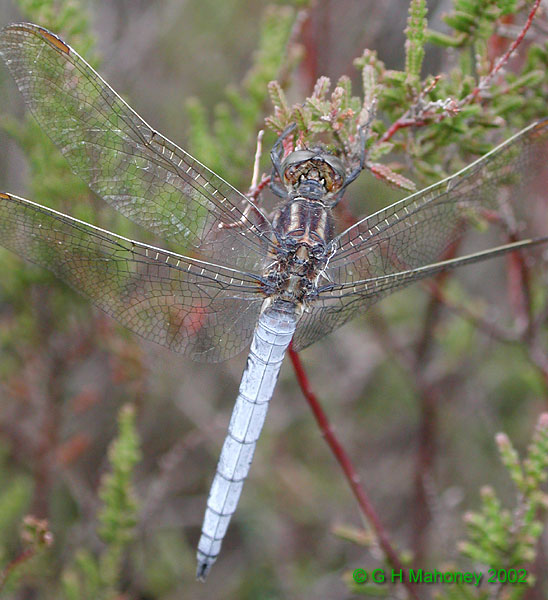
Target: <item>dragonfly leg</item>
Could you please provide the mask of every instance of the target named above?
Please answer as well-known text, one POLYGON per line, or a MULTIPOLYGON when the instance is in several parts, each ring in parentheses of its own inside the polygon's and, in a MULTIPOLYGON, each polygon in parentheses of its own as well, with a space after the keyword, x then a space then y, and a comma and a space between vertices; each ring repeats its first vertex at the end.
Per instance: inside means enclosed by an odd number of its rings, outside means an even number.
POLYGON ((281 198, 287 198, 287 192, 285 188, 281 185, 271 180, 271 182, 269 186, 272 192, 276 195, 281 198))
POLYGON ((359 126, 360 150, 360 155, 359 165, 346 177, 343 185, 335 197, 333 202, 331 205, 332 208, 336 206, 342 198, 346 189, 359 175, 363 170, 365 165, 367 132, 367 126, 359 126))
POLYGON ((359 145, 360 149, 359 156, 359 165, 347 176, 343 185, 337 195, 335 205, 339 202, 343 195, 345 190, 359 175, 364 170, 366 155, 366 146, 368 125, 359 126, 359 145))
MULTIPOLYGON (((272 181, 273 183, 276 175, 283 181, 282 165, 283 153, 284 153, 283 142, 294 130, 297 125, 295 122, 290 124, 282 132, 276 141, 270 152, 270 159, 272 162, 272 181)), ((274 193, 276 193, 273 189, 274 193)))

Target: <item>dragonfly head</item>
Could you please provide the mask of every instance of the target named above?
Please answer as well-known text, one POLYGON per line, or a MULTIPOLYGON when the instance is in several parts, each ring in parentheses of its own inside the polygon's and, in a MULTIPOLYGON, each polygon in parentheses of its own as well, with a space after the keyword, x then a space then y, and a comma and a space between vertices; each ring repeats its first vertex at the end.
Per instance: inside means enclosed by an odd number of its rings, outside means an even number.
POLYGON ((296 192, 306 197, 319 200, 336 194, 344 186, 346 171, 342 162, 338 157, 319 150, 298 150, 289 154, 282 163, 283 183, 289 192, 296 192))

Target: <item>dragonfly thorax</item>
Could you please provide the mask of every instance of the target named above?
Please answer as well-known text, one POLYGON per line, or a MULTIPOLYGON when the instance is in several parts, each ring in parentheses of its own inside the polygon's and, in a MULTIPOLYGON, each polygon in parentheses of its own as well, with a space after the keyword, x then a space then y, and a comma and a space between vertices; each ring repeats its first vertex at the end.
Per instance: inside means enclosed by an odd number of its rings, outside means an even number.
POLYGON ((294 250, 299 246, 303 245, 308 247, 310 252, 315 255, 324 254, 327 246, 334 236, 334 224, 331 209, 325 206, 322 201, 309 197, 297 196, 276 210, 274 214, 272 223, 276 238, 276 243, 281 249, 294 250))
POLYGON ((306 303, 315 293, 317 277, 327 265, 329 244, 334 235, 334 223, 330 208, 324 205, 322 201, 298 196, 276 210, 273 216, 274 239, 272 249, 273 261, 265 274, 268 285, 267 294, 294 303, 306 303))

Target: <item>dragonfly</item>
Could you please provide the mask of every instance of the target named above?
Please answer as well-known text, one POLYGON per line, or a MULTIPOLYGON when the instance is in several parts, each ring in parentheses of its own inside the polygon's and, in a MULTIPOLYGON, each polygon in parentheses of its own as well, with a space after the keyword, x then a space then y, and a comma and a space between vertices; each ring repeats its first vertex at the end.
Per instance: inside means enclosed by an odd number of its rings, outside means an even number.
POLYGON ((514 199, 527 176, 547 162, 548 119, 535 122, 456 174, 361 219, 339 233, 332 212, 348 187, 364 168, 365 145, 358 165, 353 168, 323 147, 283 150, 293 126, 281 133, 271 152, 273 174, 271 187, 281 203, 270 213, 148 125, 76 51, 54 34, 36 24, 10 24, 0 31, 0 53, 34 117, 61 151, 72 168, 106 203, 165 242, 159 247, 126 238, 12 194, 0 192, 0 244, 33 263, 45 267, 123 325, 143 337, 198 361, 215 362, 234 356, 250 344, 249 354, 208 499, 197 554, 197 578, 205 579, 217 557, 246 479, 284 356, 291 341, 298 352, 333 331, 387 295, 410 284, 443 271, 548 242, 548 235, 526 238, 471 254, 444 259, 470 226, 501 207, 499 188, 505 185, 514 199))

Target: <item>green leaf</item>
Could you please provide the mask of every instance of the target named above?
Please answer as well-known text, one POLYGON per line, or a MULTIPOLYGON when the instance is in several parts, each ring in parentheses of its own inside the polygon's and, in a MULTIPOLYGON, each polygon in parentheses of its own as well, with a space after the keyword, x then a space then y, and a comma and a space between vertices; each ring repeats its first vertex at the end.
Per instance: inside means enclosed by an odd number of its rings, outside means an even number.
POLYGON ((405 31, 406 37, 405 48, 406 52, 405 69, 408 80, 414 80, 419 78, 424 57, 424 47, 426 40, 427 21, 426 16, 427 13, 426 0, 411 0, 408 14, 407 27, 405 31))

